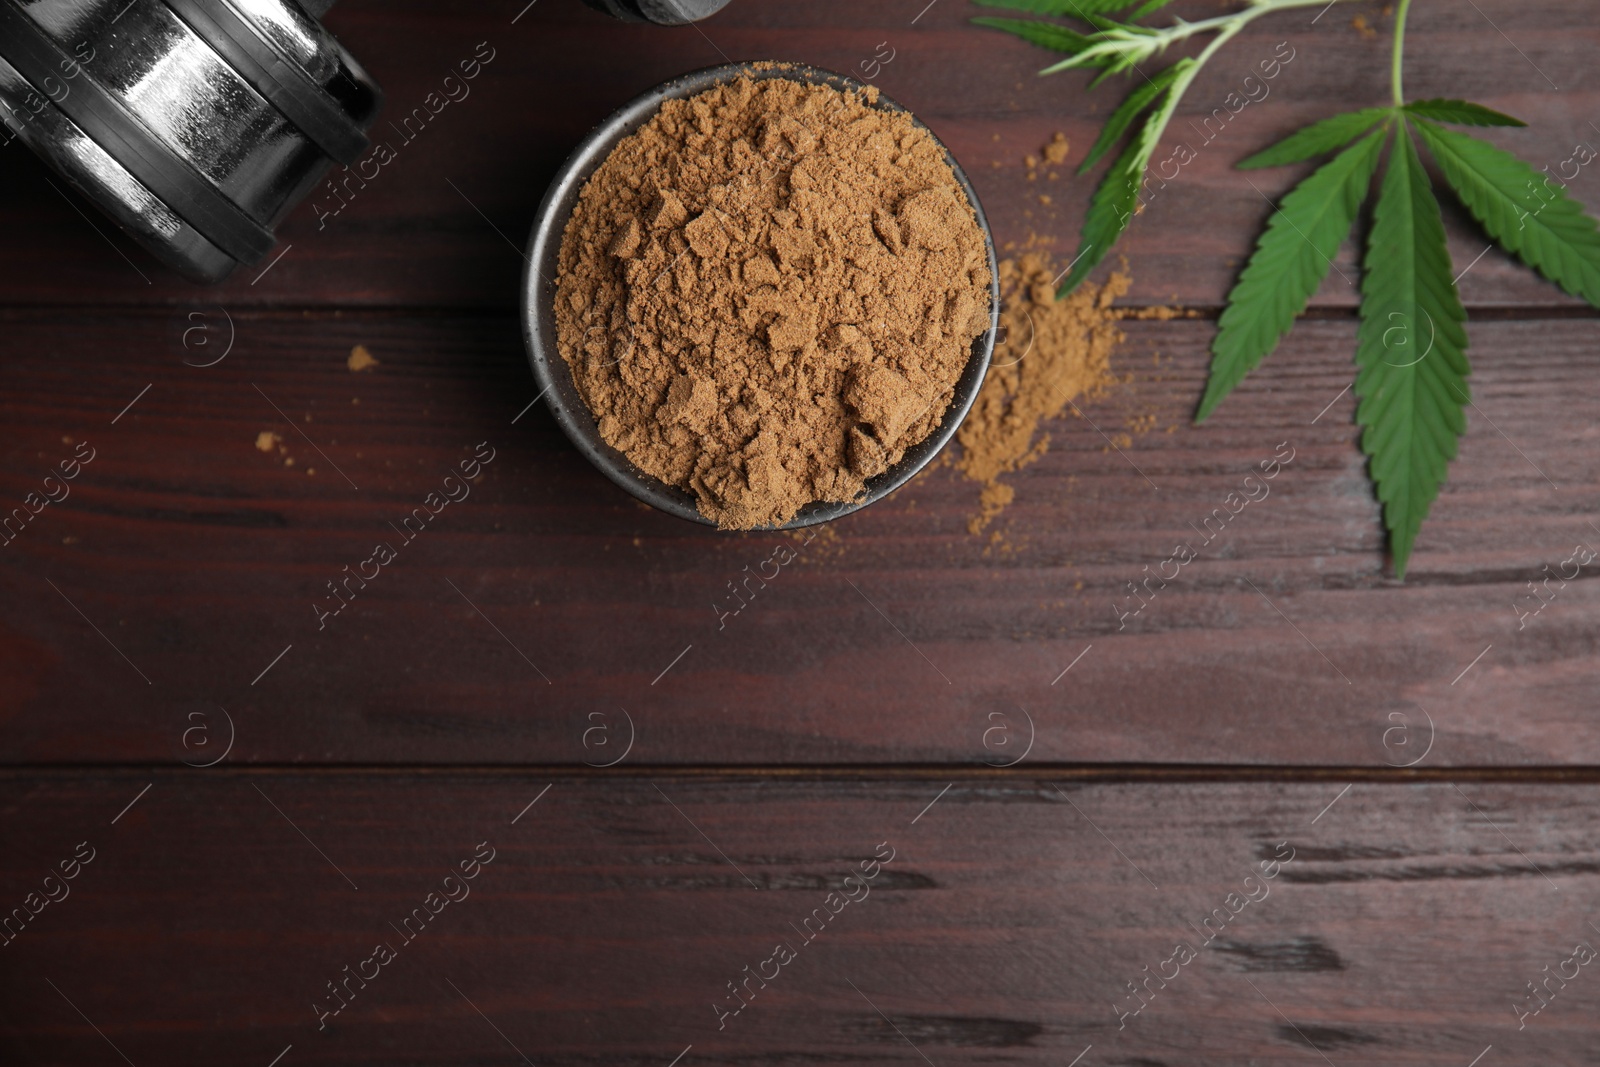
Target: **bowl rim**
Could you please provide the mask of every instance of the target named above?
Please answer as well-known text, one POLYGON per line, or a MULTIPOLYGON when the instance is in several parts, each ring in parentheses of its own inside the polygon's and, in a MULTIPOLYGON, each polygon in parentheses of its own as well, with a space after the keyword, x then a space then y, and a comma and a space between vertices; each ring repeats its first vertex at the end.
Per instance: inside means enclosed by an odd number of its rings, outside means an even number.
MULTIPOLYGON (((694 494, 649 475, 601 437, 598 422, 580 393, 558 348, 554 314, 555 269, 571 212, 589 179, 620 141, 652 119, 667 100, 687 98, 744 75, 756 80, 780 78, 827 85, 842 91, 866 91, 869 85, 847 75, 799 62, 748 61, 704 67, 666 80, 623 104, 587 134, 558 169, 541 202, 527 244, 520 296, 524 340, 539 393, 559 427, 586 458, 615 484, 650 506, 689 521, 717 529, 715 521, 701 514, 694 494)), ((993 354, 1000 314, 999 274, 994 238, 972 183, 946 145, 918 118, 879 90, 872 108, 905 114, 937 144, 972 210, 985 243, 990 273, 990 323, 973 342, 971 357, 957 381, 941 422, 921 441, 907 449, 899 462, 866 481, 866 491, 851 501, 812 501, 781 525, 756 528, 769 531, 797 529, 837 519, 883 499, 919 473, 950 441, 976 401, 993 354)))

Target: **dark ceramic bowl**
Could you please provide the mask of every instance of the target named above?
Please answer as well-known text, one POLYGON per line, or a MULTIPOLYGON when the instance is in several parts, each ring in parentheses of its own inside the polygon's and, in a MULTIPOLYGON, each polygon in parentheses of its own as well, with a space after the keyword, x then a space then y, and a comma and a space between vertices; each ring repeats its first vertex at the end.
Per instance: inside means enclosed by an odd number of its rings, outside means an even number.
MULTIPOLYGON (((536 382, 557 423, 581 452, 613 482, 649 505, 693 522, 715 525, 699 513, 694 495, 641 471, 625 455, 605 442, 557 347, 553 283, 566 224, 588 178, 603 163, 617 143, 651 119, 667 99, 689 97, 744 74, 756 80, 778 77, 847 90, 865 89, 863 82, 801 63, 753 69, 749 64, 730 64, 693 72, 663 83, 620 108, 586 137, 560 169, 542 201, 529 242, 523 282, 524 333, 536 382)), ((918 472, 951 440, 979 393, 993 351, 999 312, 998 272, 992 235, 972 184, 946 148, 944 155, 976 216, 987 245, 991 278, 991 327, 974 341, 971 355, 942 421, 926 439, 907 450, 899 463, 867 481, 865 494, 849 502, 814 502, 804 507, 782 529, 798 528, 837 519, 888 495, 918 472)), ((887 112, 905 110, 880 94, 876 107, 887 112)))

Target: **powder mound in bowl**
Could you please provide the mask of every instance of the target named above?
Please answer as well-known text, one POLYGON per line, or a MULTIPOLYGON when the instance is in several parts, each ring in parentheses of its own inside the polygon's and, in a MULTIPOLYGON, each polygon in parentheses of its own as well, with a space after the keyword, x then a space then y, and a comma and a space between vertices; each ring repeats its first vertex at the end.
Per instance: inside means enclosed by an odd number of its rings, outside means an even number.
POLYGON ((604 439, 644 472, 694 494, 701 514, 726 530, 782 525, 812 501, 849 502, 939 426, 978 337, 988 329, 990 273, 984 234, 938 143, 906 113, 878 109, 876 89, 849 92, 781 77, 741 77, 686 99, 667 100, 653 119, 618 144, 586 183, 563 234, 555 296, 557 346, 604 439))

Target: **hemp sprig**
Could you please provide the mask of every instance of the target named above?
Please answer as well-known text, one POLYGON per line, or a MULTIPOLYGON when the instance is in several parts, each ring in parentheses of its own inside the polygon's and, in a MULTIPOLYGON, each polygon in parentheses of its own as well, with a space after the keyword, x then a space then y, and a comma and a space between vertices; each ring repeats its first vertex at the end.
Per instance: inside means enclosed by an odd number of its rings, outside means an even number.
MULTIPOLYGON (((1281 166, 1333 155, 1280 200, 1229 297, 1213 343, 1209 380, 1195 419, 1200 423, 1281 341, 1322 283, 1368 195, 1386 146, 1393 142, 1379 186, 1364 256, 1354 389, 1362 444, 1383 510, 1397 577, 1403 579, 1414 542, 1454 458, 1470 400, 1465 310, 1459 298, 1437 198, 1417 147, 1423 145, 1454 193, 1493 241, 1569 293, 1600 308, 1600 231, 1564 188, 1504 149, 1445 126, 1522 127, 1522 121, 1465 100, 1406 101, 1401 88, 1405 27, 1411 0, 1399 0, 1392 56, 1392 104, 1340 114, 1315 123, 1237 165, 1242 169, 1281 166)), ((1218 49, 1257 17, 1294 8, 1326 5, 1330 0, 1251 0, 1236 13, 1157 29, 1136 24, 1171 0, 974 0, 985 6, 1078 19, 1092 27, 1087 33, 1041 19, 979 18, 974 21, 1069 55, 1040 73, 1079 68, 1099 69, 1094 86, 1198 35, 1215 34, 1202 51, 1148 75, 1114 111, 1078 171, 1082 174, 1127 138, 1091 200, 1074 266, 1056 294, 1066 296, 1106 256, 1138 210, 1145 169, 1185 92, 1218 49), (1108 17, 1134 7, 1122 22, 1108 17)))

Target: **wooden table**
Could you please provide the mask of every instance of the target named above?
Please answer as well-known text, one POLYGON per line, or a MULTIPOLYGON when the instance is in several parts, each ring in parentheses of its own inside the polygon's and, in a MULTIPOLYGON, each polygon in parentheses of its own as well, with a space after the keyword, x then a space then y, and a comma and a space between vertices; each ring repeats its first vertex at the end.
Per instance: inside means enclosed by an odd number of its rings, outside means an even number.
MULTIPOLYGON (((1069 254, 1091 184, 1027 180, 1022 160, 1061 129, 1079 157, 1117 96, 1071 76, 1035 78, 1048 54, 969 24, 964 0, 741 0, 698 28, 625 27, 564 0, 447 5, 426 0, 346 0, 329 23, 387 90, 390 116, 410 112, 463 57, 493 51, 481 76, 331 218, 306 205, 281 229, 283 257, 210 290, 172 279, 11 147, 0 206, 0 496, 8 510, 86 441, 95 458, 0 554, 0 909, 25 909, 0 950, 0 1061, 9 1064, 910 1064, 1459 1065, 1593 1063, 1600 978, 1573 947, 1600 944, 1599 602, 1588 570, 1523 627, 1513 605, 1578 543, 1598 544, 1593 313, 1494 250, 1458 211, 1447 218, 1471 325, 1476 407, 1404 584, 1393 580, 1353 423, 1354 245, 1289 340, 1202 429, 1189 425, 1226 288, 1294 168, 1242 175, 1231 164, 1315 116, 1386 101, 1390 18, 1363 3, 1260 22, 1203 74, 1183 111, 1196 122, 1282 40, 1296 58, 1147 208, 1122 246, 1136 282, 1125 303, 1197 308, 1198 319, 1129 323, 1113 393, 1049 427, 1051 450, 1019 475, 1000 544, 966 533, 977 490, 945 467, 832 528, 722 627, 712 604, 780 539, 719 534, 641 508, 595 473, 537 405, 515 314, 521 245, 548 177, 593 122, 658 80, 729 57, 794 59, 848 71, 892 48, 875 84, 925 118, 970 170, 1002 243, 1045 234, 1069 254), (1280 443, 1296 457, 1273 488, 1123 629, 1112 605, 1280 443), (495 454, 481 481, 322 629, 312 606, 482 441, 495 454), (1577 967, 1538 1016, 1527 984, 1577 967), (352 374, 345 359, 359 343, 380 365, 352 374)), ((1422 0, 1411 14, 1409 94, 1470 97, 1531 123, 1491 138, 1552 169, 1600 135, 1594 12, 1573 0, 1422 0)), ((1586 167, 1572 192, 1600 205, 1600 177, 1586 167)))

